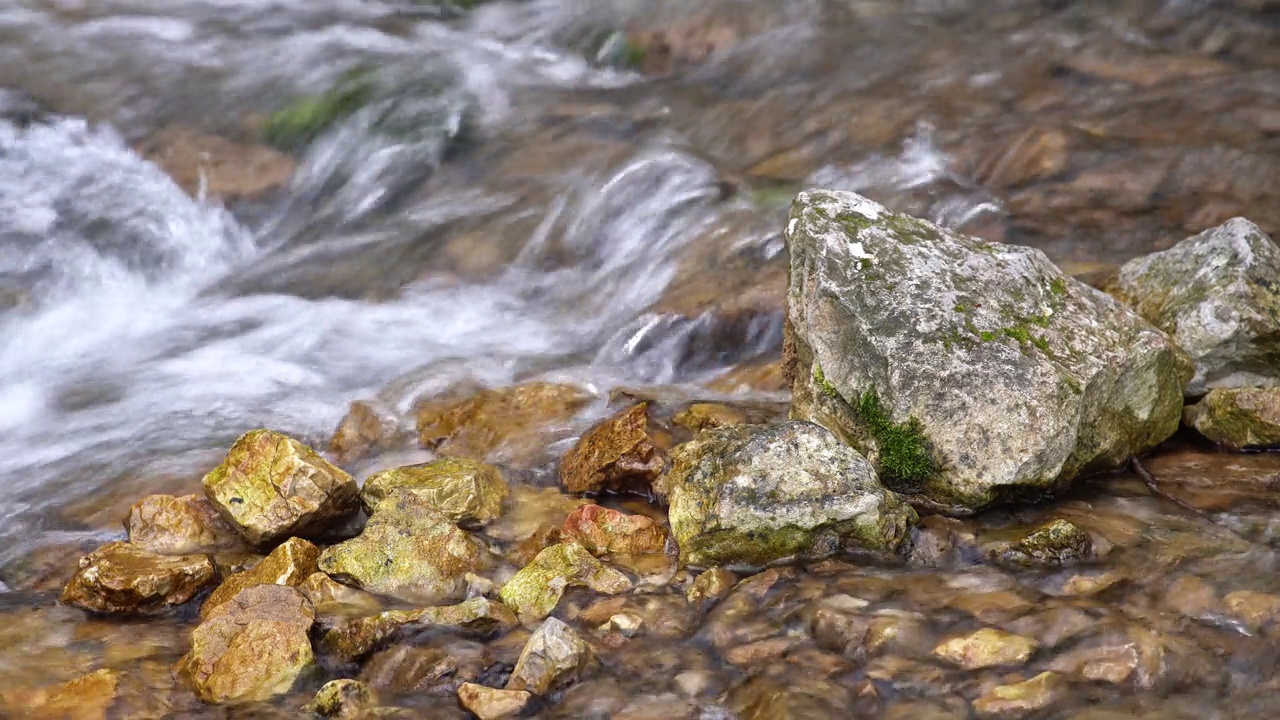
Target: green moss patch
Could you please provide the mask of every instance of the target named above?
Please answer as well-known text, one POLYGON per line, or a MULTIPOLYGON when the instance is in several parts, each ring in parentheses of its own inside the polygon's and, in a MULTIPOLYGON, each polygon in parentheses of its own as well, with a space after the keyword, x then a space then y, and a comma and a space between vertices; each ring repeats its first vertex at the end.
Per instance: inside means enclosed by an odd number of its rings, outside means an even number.
POLYGON ((332 90, 322 94, 298 99, 271 115, 260 131, 265 142, 282 150, 293 152, 305 147, 336 122, 352 114, 372 100, 373 88, 363 74, 350 74, 332 90))
POLYGON ((903 423, 895 423, 883 406, 875 392, 868 390, 862 394, 854 408, 858 420, 865 425, 876 442, 879 450, 879 471, 882 480, 895 489, 906 491, 921 489, 925 483, 937 474, 938 468, 928 447, 928 440, 920 421, 914 417, 903 423))

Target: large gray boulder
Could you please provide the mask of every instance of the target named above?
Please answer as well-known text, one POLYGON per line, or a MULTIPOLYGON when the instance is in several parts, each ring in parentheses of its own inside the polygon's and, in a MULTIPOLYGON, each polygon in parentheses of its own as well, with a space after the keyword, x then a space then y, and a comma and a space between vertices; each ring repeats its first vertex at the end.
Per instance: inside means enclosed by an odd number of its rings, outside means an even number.
POLYGON ((1131 455, 1162 442, 1178 428, 1184 388, 1193 373, 1192 361, 1164 334, 1113 298, 1064 275, 1040 250, 981 241, 887 209, 857 194, 808 190, 795 197, 786 234, 790 255, 786 355, 793 382, 792 417, 822 423, 873 461, 882 482, 924 506, 962 515, 1017 495, 1039 495, 1060 489, 1083 472, 1119 466, 1131 455))
POLYGON ((785 558, 818 558, 849 548, 891 553, 901 549, 917 514, 903 499, 881 486, 870 463, 821 426, 807 422, 791 421, 770 425, 742 425, 706 431, 671 452, 672 467, 666 479, 671 526, 684 562, 696 566, 757 566, 785 558))
POLYGON ((1186 391, 1189 397, 1198 397, 1215 388, 1263 387, 1280 386, 1280 250, 1260 228, 1246 219, 1237 217, 1181 242, 1168 250, 1137 258, 1124 265, 1105 289, 1172 337, 1196 362, 1196 372, 1186 391))

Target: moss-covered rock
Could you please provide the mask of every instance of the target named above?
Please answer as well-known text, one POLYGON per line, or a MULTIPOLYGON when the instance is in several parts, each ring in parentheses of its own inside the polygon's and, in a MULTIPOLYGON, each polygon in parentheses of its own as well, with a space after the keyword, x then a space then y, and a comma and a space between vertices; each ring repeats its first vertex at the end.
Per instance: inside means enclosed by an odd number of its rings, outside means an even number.
POLYGON ((1183 421, 1209 440, 1230 449, 1280 447, 1280 388, 1213 389, 1199 402, 1184 409, 1183 421))
POLYGON ((645 516, 625 513, 593 504, 580 507, 569 515, 560 529, 559 536, 562 541, 579 543, 595 556, 658 554, 665 553, 667 549, 668 533, 663 525, 645 516))
POLYGON ((1194 365, 1167 335, 1109 296, 1062 273, 1040 250, 983 241, 887 209, 856 194, 813 190, 797 194, 785 234, 790 254, 786 353, 793 382, 791 417, 824 424, 871 461, 884 484, 928 508, 964 514, 1016 496, 1037 497, 1063 489, 1084 472, 1119 467, 1132 455, 1160 443, 1177 430, 1183 391, 1194 365))
POLYGON ((670 505, 669 516, 682 561, 691 565, 758 566, 789 557, 819 558, 850 548, 892 553, 903 547, 917 514, 895 494, 880 485, 870 464, 826 429, 810 422, 791 421, 772 425, 737 426, 706 431, 693 440, 672 450, 672 467, 665 480, 670 505))
POLYGON ((574 543, 559 543, 542 550, 529 565, 523 568, 506 582, 499 593, 501 601, 515 611, 521 623, 532 623, 547 617, 552 613, 567 588, 571 586, 584 586, 601 593, 612 595, 628 591, 633 587, 630 579, 619 571, 604 564, 581 545, 574 543))
POLYGON ((481 543, 437 511, 432 503, 407 490, 393 490, 378 506, 377 511, 358 537, 327 548, 320 557, 319 568, 337 580, 374 593, 389 595, 411 602, 434 604, 462 599, 466 589, 466 574, 480 570, 486 561, 487 552, 481 543))
POLYGON ((1034 639, 993 628, 982 629, 944 641, 935 647, 933 654, 938 658, 968 670, 1005 666, 1017 666, 1025 664, 1039 647, 1039 643, 1034 639))
POLYGON ((579 387, 546 383, 531 383, 508 388, 482 390, 464 399, 447 399, 422 405, 416 412, 419 445, 447 457, 464 457, 499 463, 521 469, 540 464, 545 460, 547 442, 564 436, 567 421, 588 403, 591 397, 579 387))
POLYGON ((170 556, 153 553, 124 542, 112 542, 79 560, 79 569, 65 588, 60 598, 62 603, 101 613, 150 614, 187 602, 215 581, 214 563, 205 555, 170 556))
POLYGON ((996 559, 1002 564, 1022 567, 1035 566, 1065 566, 1089 559, 1093 552, 1092 538, 1087 531, 1064 519, 1056 519, 1042 525, 1020 541, 996 551, 996 559))
POLYGON ((248 550, 248 545, 233 527, 203 495, 154 495, 144 498, 131 507, 125 523, 130 543, 140 548, 161 554, 180 555, 199 553, 210 554, 223 551, 248 550))
POLYGON ((479 527, 498 517, 509 492, 507 484, 498 468, 469 458, 445 458, 434 462, 391 469, 376 473, 367 479, 361 493, 361 500, 368 512, 373 514, 377 505, 394 489, 403 489, 413 493, 426 501, 442 514, 464 527, 479 527))
POLYGON ((331 526, 345 520, 357 510, 359 488, 350 475, 330 463, 309 447, 285 435, 265 429, 251 430, 236 441, 221 464, 205 476, 202 483, 205 494, 224 517, 231 522, 245 539, 257 546, 269 545, 290 536, 315 537, 331 526))
POLYGON ((313 699, 307 706, 307 710, 323 717, 343 719, 353 717, 362 710, 378 704, 376 693, 366 684, 357 680, 345 678, 331 681, 322 686, 313 699))
POLYGON ((367 617, 355 618, 337 624, 324 630, 320 635, 319 648, 324 652, 349 661, 365 655, 396 633, 434 627, 448 627, 484 638, 517 625, 518 621, 513 611, 504 604, 487 598, 479 597, 455 605, 424 608, 410 611, 394 610, 367 617))
POLYGON ((547 618, 532 635, 523 649, 506 685, 507 690, 527 691, 539 695, 543 695, 574 680, 590 661, 591 653, 585 641, 565 623, 555 618, 547 618))
POLYGON ((193 632, 191 649, 179 662, 179 670, 191 683, 196 693, 204 702, 217 704, 263 701, 290 691, 298 680, 314 668, 314 658, 308 634, 314 619, 314 611, 303 595, 294 588, 281 585, 256 585, 242 591, 229 601, 217 607, 193 632))
POLYGON ((300 538, 291 538, 270 553, 267 557, 250 569, 227 577, 222 583, 208 598, 201 607, 200 616, 205 619, 220 605, 230 600, 246 588, 262 584, 272 584, 296 587, 302 584, 308 577, 317 572, 317 564, 321 551, 313 544, 300 538))
POLYGON ((632 490, 647 494, 654 481, 662 472, 665 466, 665 460, 648 433, 647 403, 641 403, 619 413, 593 428, 581 437, 575 446, 561 461, 560 476, 563 487, 570 493, 594 493, 606 490, 632 490))
POLYGON ((1196 398, 1215 388, 1280 386, 1280 248, 1256 225, 1243 218, 1235 218, 1181 242, 1169 249, 1126 262, 1105 289, 1172 337, 1195 360, 1196 372, 1185 393, 1196 398))
POLYGON ((459 685, 457 691, 458 700, 460 705, 481 720, 507 720, 521 716, 532 699, 532 694, 522 690, 497 689, 467 682, 459 685))
POLYGON ((300 150, 313 141, 322 133, 338 121, 354 113, 369 102, 373 95, 373 87, 365 74, 352 72, 342 79, 335 87, 321 94, 298 98, 268 117, 260 131, 264 141, 280 149, 291 152, 300 150))

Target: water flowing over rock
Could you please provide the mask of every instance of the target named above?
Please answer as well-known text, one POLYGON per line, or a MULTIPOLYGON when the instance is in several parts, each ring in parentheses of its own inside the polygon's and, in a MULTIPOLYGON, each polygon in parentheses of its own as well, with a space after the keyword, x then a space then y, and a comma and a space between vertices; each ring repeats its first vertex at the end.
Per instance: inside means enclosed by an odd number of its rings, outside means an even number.
POLYGON ((1280 248, 1255 224, 1239 216, 1185 240, 1167 250, 1140 257, 1125 264, 1105 289, 1171 336, 1196 362, 1196 372, 1185 392, 1195 398, 1212 389, 1280 385, 1280 248))
POLYGON ((1029 713, 1046 708, 1061 700, 1068 691, 1066 679, 1062 675, 1051 672, 1045 672, 1023 682, 997 686, 973 702, 974 709, 981 717, 1024 717, 1029 713))
POLYGON ((365 708, 377 705, 377 695, 366 683, 351 679, 337 679, 329 682, 322 686, 306 709, 322 717, 341 718, 355 716, 365 708))
POLYGON ((161 554, 178 555, 249 549, 244 540, 236 533, 236 529, 221 516, 213 505, 203 495, 151 495, 131 506, 126 525, 130 543, 140 548, 161 554))
POLYGON ((792 417, 824 424, 872 460, 883 483, 927 506, 955 513, 971 512, 1017 495, 1037 495, 1061 489, 1083 472, 1114 467, 1169 437, 1177 429, 1184 387, 1194 371, 1190 360, 1167 336, 1112 298, 1065 275, 1039 250, 981 241, 887 209, 854 193, 802 191, 794 201, 786 234, 791 257, 787 354, 794 377, 792 417))
POLYGON ((647 404, 641 403, 611 417, 582 436, 572 450, 563 458, 560 469, 561 482, 567 491, 573 493, 595 493, 607 490, 633 490, 646 493, 665 467, 665 460, 655 445, 647 430, 648 419, 647 404))
POLYGON ((506 720, 520 716, 533 697, 530 693, 522 690, 509 690, 492 688, 472 683, 462 683, 458 688, 457 692, 459 703, 480 720, 506 720))
POLYGON ((1280 388, 1213 389, 1197 403, 1184 409, 1184 422, 1209 440, 1232 449, 1280 446, 1280 388))
POLYGON ((336 579, 374 593, 390 595, 407 601, 431 604, 461 599, 466 589, 465 575, 479 569, 484 562, 486 552, 481 543, 437 511, 431 503, 408 490, 394 490, 378 506, 377 511, 358 537, 327 548, 320 557, 319 568, 336 579))
POLYGON ((373 514, 378 504, 394 489, 404 489, 424 499, 439 512, 458 524, 469 527, 483 526, 500 515, 509 491, 506 482, 497 468, 469 458, 445 458, 430 463, 401 467, 378 472, 367 479, 361 493, 361 500, 367 512, 373 514))
POLYGON ((480 597, 470 599, 456 605, 424 608, 410 611, 394 610, 383 612, 373 616, 350 619, 326 630, 321 634, 319 647, 325 652, 347 659, 353 659, 363 656, 397 632, 435 626, 450 627, 482 638, 515 626, 518 622, 515 613, 504 604, 487 598, 480 597))
POLYGON ((560 543, 544 549, 525 567, 508 580, 499 593, 502 602, 515 611, 521 622, 528 623, 544 619, 554 611, 565 590, 571 586, 585 586, 597 592, 611 595, 629 591, 633 583, 621 572, 604 564, 593 556, 581 545, 574 543, 560 543))
POLYGON ((819 558, 850 548, 894 553, 902 546, 917 514, 895 494, 880 485, 870 464, 826 429, 810 422, 791 421, 773 425, 737 426, 706 431, 692 441, 672 450, 672 467, 665 480, 670 506, 671 525, 683 562, 698 566, 721 564, 755 566, 790 557, 819 558))
POLYGON ((215 704, 260 701, 289 692, 298 680, 314 666, 314 658, 308 634, 314 619, 314 611, 304 596, 296 588, 280 585, 256 585, 242 591, 229 601, 217 607, 193 632, 191 649, 179 663, 180 672, 190 680, 200 700, 215 704))
POLYGON ((185 603, 215 580, 214 563, 205 555, 166 556, 153 553, 123 542, 113 542, 80 559, 78 571, 63 591, 59 602, 93 611, 106 613, 147 614, 185 603))
POLYGON ((261 429, 247 432, 235 442, 223 462, 203 479, 204 492, 219 510, 249 542, 258 545, 268 545, 289 536, 313 537, 357 511, 359 488, 349 474, 328 462, 312 449, 293 439, 273 431, 261 429))
POLYGON ((381 611, 383 605, 373 594, 336 582, 324 572, 315 572, 301 583, 297 587, 312 604, 318 616, 366 616, 381 611))
POLYGON ((1044 565, 1049 566, 1069 565, 1089 558, 1093 551, 1092 539, 1087 531, 1066 520, 1056 519, 1037 528, 1025 538, 996 552, 999 563, 1015 567, 1044 565))
POLYGON ((585 641, 569 626, 556 618, 547 618, 528 640, 506 685, 506 690, 521 690, 543 695, 559 686, 572 682, 591 659, 591 652, 585 641))
POLYGON ((267 557, 250 569, 227 577, 219 587, 215 589, 201 607, 200 616, 205 619, 220 605, 230 600, 246 588, 263 584, 285 585, 295 587, 300 585, 316 572, 320 550, 314 544, 299 538, 291 538, 270 553, 267 557))
POLYGON ((968 670, 1002 666, 1013 666, 1025 664, 1040 645, 1033 639, 993 628, 984 628, 974 632, 942 642, 932 651, 936 657, 968 670))

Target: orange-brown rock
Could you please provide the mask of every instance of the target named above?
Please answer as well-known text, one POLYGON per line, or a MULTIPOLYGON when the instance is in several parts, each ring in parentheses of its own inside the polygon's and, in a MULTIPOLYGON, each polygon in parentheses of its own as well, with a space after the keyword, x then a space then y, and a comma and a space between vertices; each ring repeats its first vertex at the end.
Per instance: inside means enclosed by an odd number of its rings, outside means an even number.
POLYGON ((654 442, 648 430, 647 403, 641 403, 621 412, 598 425, 582 436, 574 447, 562 460, 560 470, 561 483, 568 492, 580 493, 610 490, 636 490, 647 493, 665 467, 666 461, 654 442))
POLYGON ((171 606, 185 603, 214 581, 215 575, 212 561, 205 555, 166 556, 150 552, 124 542, 113 542, 80 559, 79 570, 65 588, 60 599, 62 603, 104 613, 154 613, 171 606))
POLYGON ((391 448, 397 438, 397 421, 390 413, 370 402, 358 401, 352 403, 347 415, 343 417, 330 440, 328 447, 337 461, 341 463, 350 463, 365 457, 372 451, 391 448))
POLYGON ((159 554, 178 555, 248 549, 247 544, 237 533, 234 527, 221 516, 214 505, 201 495, 192 494, 183 496, 163 495, 150 495, 132 506, 125 524, 130 542, 136 546, 159 554))
POLYGON ((665 527, 647 516, 624 513, 597 505, 584 505, 570 514, 560 529, 559 537, 562 542, 577 542, 594 555, 600 556, 616 554, 628 555, 659 554, 666 552, 669 535, 665 527))
POLYGON ((195 196, 203 189, 208 196, 224 200, 251 199, 260 197, 285 185, 294 172, 296 160, 265 145, 238 143, 230 139, 181 126, 168 126, 142 142, 138 148, 139 153, 168 173, 172 179, 190 195, 195 196))
POLYGON ((219 606, 229 601, 243 590, 254 585, 273 584, 297 587, 318 570, 317 564, 321 550, 313 544, 300 538, 291 538, 274 550, 263 560, 250 569, 230 576, 213 592, 201 607, 200 616, 205 619, 219 606))

